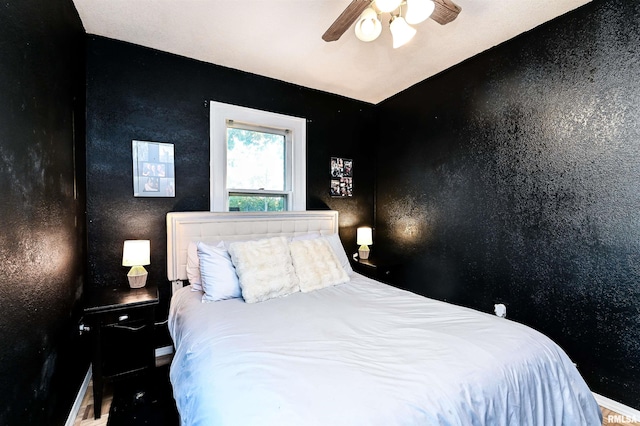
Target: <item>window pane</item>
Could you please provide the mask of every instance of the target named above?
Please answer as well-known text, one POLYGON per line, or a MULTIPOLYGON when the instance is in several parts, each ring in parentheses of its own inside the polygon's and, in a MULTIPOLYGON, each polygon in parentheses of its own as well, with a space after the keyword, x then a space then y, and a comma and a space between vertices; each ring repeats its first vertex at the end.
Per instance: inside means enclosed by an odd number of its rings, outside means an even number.
POLYGON ((284 195, 270 195, 264 196, 249 194, 229 194, 229 211, 286 211, 287 197, 284 195))
POLYGON ((283 135, 233 128, 227 128, 227 188, 246 189, 285 190, 285 139, 283 135))

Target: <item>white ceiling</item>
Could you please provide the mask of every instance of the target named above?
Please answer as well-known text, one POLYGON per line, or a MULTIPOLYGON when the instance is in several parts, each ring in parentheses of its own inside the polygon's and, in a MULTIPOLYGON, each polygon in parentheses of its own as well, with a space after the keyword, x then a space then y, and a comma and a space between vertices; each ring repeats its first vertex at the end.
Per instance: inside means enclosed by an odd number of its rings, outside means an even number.
POLYGON ((463 9, 456 20, 443 26, 430 19, 416 26, 418 33, 410 43, 398 49, 393 49, 388 28, 388 15, 382 15, 383 33, 377 40, 367 43, 359 41, 351 28, 337 41, 328 43, 320 39, 323 33, 351 0, 73 0, 87 33, 124 41, 208 62, 273 78, 371 103, 376 104, 413 85, 474 55, 591 1, 587 0, 453 0, 463 9))

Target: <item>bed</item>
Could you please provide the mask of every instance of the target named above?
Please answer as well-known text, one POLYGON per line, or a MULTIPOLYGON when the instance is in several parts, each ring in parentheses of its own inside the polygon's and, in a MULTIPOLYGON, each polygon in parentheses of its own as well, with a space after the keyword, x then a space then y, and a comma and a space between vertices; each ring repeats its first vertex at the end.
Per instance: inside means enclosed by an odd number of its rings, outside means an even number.
MULTIPOLYGON (((204 277, 207 259, 200 247, 217 247, 228 255, 242 282, 246 277, 247 301, 237 295, 210 302, 205 296, 212 283, 182 287, 172 295, 168 326, 176 349, 169 374, 182 425, 590 425, 603 424, 598 404, 574 365, 560 347, 535 330, 506 319, 424 297, 371 280, 352 271, 342 246, 337 247, 338 214, 332 211, 278 213, 171 213, 167 215, 167 268, 169 281, 186 283, 194 244, 203 263, 199 267, 204 277), (294 273, 300 274, 300 290, 256 301, 241 255, 243 249, 283 238, 289 244, 294 273), (324 256, 326 247, 331 247, 327 264, 343 268, 327 274, 341 275, 337 281, 315 288, 309 276, 314 260, 293 256, 300 247, 313 247, 313 259, 324 256)), ((261 257, 249 251, 251 262, 261 257)))

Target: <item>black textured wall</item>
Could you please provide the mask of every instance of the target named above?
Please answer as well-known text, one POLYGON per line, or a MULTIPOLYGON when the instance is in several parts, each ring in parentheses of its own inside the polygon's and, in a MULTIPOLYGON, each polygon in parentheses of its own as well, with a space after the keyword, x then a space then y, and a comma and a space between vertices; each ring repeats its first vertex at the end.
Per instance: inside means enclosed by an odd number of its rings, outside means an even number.
POLYGON ((51 425, 64 423, 88 365, 82 357, 77 335, 83 275, 84 207, 84 170, 80 167, 77 185, 74 181, 74 130, 80 142, 76 156, 82 159, 84 139, 84 100, 83 81, 84 31, 71 0, 7 0, 0 5, 0 157, 0 181, 3 187, 0 205, 0 352, 0 425, 51 425))
POLYGON ((376 247, 406 258, 407 285, 416 292, 490 312, 495 302, 505 303, 509 317, 543 331, 567 350, 594 391, 640 409, 640 143, 640 1, 615 0, 595 2, 469 60, 386 101, 377 108, 384 126, 378 152, 376 247))
POLYGON ((150 239, 152 249, 149 279, 161 284, 163 304, 168 300, 169 288, 166 278, 166 235, 165 216, 167 212, 209 210, 209 109, 204 103, 211 100, 307 118, 307 209, 334 209, 340 212, 341 237, 355 250, 355 227, 373 222, 374 151, 372 144, 373 105, 367 104, 274 80, 92 35, 88 40, 87 61, 87 200, 89 255, 89 281, 91 286, 126 285, 127 268, 121 266, 122 246, 124 239, 150 239), (175 148, 176 198, 133 198, 131 144, 132 139, 173 143, 175 148), (338 199, 329 197, 331 155, 354 158, 354 198, 338 199))

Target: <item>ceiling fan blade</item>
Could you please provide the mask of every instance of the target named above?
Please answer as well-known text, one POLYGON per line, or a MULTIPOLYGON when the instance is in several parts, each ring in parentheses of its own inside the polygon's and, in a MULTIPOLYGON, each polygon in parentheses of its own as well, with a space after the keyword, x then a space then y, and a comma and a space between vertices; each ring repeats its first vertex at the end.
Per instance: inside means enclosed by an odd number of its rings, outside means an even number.
POLYGON ((366 8, 371 4, 372 0, 353 0, 342 13, 338 17, 322 36, 322 39, 328 42, 338 40, 341 36, 357 19, 366 8))
POLYGON ((461 7, 449 0, 434 0, 435 6, 436 6, 430 18, 442 25, 444 25, 456 19, 456 18, 461 11, 461 7))

